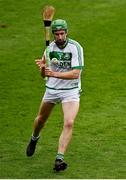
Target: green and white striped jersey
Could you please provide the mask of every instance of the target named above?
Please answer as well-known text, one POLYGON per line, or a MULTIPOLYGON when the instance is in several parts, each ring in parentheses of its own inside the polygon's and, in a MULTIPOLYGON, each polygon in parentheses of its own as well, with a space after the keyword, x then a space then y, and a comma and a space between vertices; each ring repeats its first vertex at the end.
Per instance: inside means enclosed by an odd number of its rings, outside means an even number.
MULTIPOLYGON (((68 39, 68 42, 64 49, 60 49, 56 44, 55 41, 51 42, 49 46, 49 50, 50 64, 49 66, 53 71, 64 72, 70 71, 74 69, 80 69, 82 70, 83 65, 84 67, 84 62, 83 49, 79 43, 71 39, 68 39)), ((81 90, 81 77, 79 77, 79 79, 66 80, 52 77, 47 78, 46 87, 51 89, 58 90, 67 90, 77 88, 80 90, 81 90)))

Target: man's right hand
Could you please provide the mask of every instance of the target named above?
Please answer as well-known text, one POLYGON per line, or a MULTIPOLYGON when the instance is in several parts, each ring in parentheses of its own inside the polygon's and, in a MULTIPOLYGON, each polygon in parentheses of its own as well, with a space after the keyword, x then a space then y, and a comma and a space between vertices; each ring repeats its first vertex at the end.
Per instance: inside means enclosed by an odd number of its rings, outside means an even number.
POLYGON ((41 75, 44 79, 45 76, 45 72, 46 64, 45 62, 47 62, 45 60, 45 56, 43 56, 42 59, 36 59, 35 61, 39 68, 41 73, 41 75))

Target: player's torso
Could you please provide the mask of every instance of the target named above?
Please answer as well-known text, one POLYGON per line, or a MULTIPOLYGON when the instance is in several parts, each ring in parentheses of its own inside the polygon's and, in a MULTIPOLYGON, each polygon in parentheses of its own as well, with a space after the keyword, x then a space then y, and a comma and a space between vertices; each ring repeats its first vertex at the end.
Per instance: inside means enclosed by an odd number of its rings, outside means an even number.
MULTIPOLYGON (((58 48, 54 41, 50 44, 49 48, 50 54, 49 53, 50 59, 50 67, 53 71, 64 72, 72 70, 72 60, 74 52, 76 48, 76 46, 68 41, 68 42, 65 48, 63 49, 58 48)), ((49 77, 47 81, 46 86, 47 87, 51 89, 66 90, 72 89, 79 88, 80 78, 78 79, 74 79, 68 80, 62 79, 51 77, 49 77)))

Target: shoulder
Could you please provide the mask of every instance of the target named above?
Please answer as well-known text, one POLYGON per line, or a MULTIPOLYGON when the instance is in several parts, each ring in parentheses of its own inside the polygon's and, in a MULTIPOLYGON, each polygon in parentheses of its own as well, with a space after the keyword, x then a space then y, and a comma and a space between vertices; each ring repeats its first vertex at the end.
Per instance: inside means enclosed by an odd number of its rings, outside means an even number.
POLYGON ((83 48, 80 44, 80 43, 74 40, 69 38, 68 40, 68 44, 77 48, 82 48, 83 50, 83 48))
POLYGON ((52 41, 49 46, 50 51, 52 51, 56 49, 57 49, 57 47, 55 41, 52 41))
POLYGON ((51 47, 55 45, 55 41, 52 41, 49 46, 51 47))
POLYGON ((83 55, 83 51, 84 51, 82 46, 80 45, 81 44, 76 41, 72 39, 68 39, 68 45, 71 50, 73 53, 77 53, 83 55))

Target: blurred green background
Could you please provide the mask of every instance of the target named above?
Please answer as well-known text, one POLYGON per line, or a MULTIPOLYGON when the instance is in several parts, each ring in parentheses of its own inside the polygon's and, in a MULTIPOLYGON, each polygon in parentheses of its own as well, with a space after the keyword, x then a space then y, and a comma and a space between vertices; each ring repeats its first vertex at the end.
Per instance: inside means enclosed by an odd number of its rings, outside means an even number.
POLYGON ((122 179, 126 178, 126 168, 125 164, 126 160, 126 52, 126 0, 64 0, 60 1, 56 0, 24 0, 20 1, 14 0, 0 0, 0 70, 0 94, 1 104, 0 130, 1 134, 0 143, 0 179, 9 178, 14 179, 18 178, 29 179, 85 179, 101 179, 105 178, 114 179, 122 179), (43 131, 34 156, 28 159, 25 154, 27 144, 31 135, 34 119, 36 117, 41 99, 45 90, 45 81, 41 78, 37 67, 34 60, 42 56, 45 45, 44 31, 41 13, 41 9, 46 5, 53 5, 56 9, 54 19, 59 18, 65 19, 68 23, 69 29, 69 37, 75 39, 84 47, 85 65, 82 75, 82 87, 83 91, 81 97, 81 103, 80 110, 75 123, 72 141, 65 156, 65 160, 70 165, 66 171, 59 173, 54 173, 52 169, 57 150, 58 140, 63 124, 61 109, 60 105, 56 106, 43 131))

